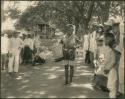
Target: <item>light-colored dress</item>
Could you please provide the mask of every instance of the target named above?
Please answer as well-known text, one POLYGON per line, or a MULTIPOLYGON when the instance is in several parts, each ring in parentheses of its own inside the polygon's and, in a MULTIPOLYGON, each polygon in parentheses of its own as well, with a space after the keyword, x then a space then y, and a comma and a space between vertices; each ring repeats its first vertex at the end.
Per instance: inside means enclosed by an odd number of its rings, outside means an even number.
POLYGON ((83 49, 84 51, 88 50, 89 44, 89 35, 85 34, 84 37, 83 49))
POLYGON ((55 42, 53 49, 54 47, 53 53, 55 58, 58 58, 63 57, 62 47, 62 43, 61 45, 58 41, 56 44, 55 42))
POLYGON ((119 73, 119 92, 123 93, 124 95, 124 48, 123 48, 121 53, 121 57, 118 71, 119 73))
POLYGON ((97 48, 96 35, 96 31, 95 31, 91 34, 90 35, 90 46, 89 50, 94 53, 94 57, 95 59, 95 55, 97 48))

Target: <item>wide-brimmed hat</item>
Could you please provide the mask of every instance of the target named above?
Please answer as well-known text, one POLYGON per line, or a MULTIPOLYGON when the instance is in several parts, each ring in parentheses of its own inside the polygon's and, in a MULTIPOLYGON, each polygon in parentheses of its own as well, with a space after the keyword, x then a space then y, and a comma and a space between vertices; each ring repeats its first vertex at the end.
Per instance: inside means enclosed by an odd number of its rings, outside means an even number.
POLYGON ((104 25, 111 26, 116 22, 112 19, 110 19, 106 22, 104 22, 104 25))
POLYGON ((101 24, 98 24, 98 27, 105 27, 101 24))
POLYGON ((96 39, 98 41, 104 41, 104 35, 101 36, 96 39))
POLYGON ((108 18, 110 19, 106 22, 103 23, 108 26, 112 26, 115 25, 120 24, 119 20, 114 18, 108 18))

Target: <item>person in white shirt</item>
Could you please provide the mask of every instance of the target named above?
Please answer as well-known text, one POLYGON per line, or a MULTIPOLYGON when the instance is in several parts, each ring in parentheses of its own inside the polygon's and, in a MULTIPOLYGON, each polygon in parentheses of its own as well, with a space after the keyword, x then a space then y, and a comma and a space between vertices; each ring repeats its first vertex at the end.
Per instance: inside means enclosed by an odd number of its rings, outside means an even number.
POLYGON ((12 38, 10 38, 9 45, 9 59, 8 68, 8 72, 11 76, 14 71, 14 74, 17 74, 19 69, 19 60, 22 44, 21 46, 21 41, 20 40, 17 36, 17 34, 13 34, 12 38))
POLYGON ((9 41, 8 36, 7 34, 3 34, 1 38, 1 62, 2 70, 6 69, 7 67, 7 60, 8 56, 7 58, 8 54, 8 45, 9 41))

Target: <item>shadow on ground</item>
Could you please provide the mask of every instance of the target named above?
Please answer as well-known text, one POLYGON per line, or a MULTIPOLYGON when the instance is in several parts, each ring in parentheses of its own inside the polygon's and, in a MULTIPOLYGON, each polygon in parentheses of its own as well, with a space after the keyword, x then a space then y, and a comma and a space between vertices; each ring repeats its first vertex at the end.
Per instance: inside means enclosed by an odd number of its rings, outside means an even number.
MULTIPOLYGON (((90 68, 86 66, 83 66, 80 61, 75 68, 75 74, 73 79, 73 83, 70 85, 65 86, 64 83, 64 69, 62 63, 62 62, 57 63, 51 62, 49 62, 45 64, 40 66, 21 65, 20 68, 19 78, 17 79, 13 78, 9 78, 5 72, 2 72, 1 79, 1 88, 2 86, 1 92, 2 98, 106 98, 108 97, 108 93, 105 93, 98 90, 94 90, 91 85, 91 81, 90 80, 93 73, 93 70, 90 68)), ((76 60, 79 61, 81 60, 76 60)))

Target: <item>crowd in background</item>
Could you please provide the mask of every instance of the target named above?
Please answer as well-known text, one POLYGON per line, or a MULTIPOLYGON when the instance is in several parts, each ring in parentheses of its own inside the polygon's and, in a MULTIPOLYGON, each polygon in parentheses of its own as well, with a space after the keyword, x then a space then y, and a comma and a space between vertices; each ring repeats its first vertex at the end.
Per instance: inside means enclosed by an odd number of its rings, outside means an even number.
POLYGON ((85 63, 87 63, 91 64, 90 66, 94 67, 94 80, 93 78, 94 83, 94 87, 102 89, 104 91, 109 91, 109 97, 111 98, 115 98, 121 93, 125 94, 124 93, 124 63, 123 59, 124 55, 123 49, 124 51, 124 39, 125 41, 124 34, 124 21, 118 22, 115 18, 110 18, 106 23, 105 21, 104 25, 100 24, 94 24, 91 32, 87 34, 84 35, 83 50, 84 50, 83 55, 85 63))

